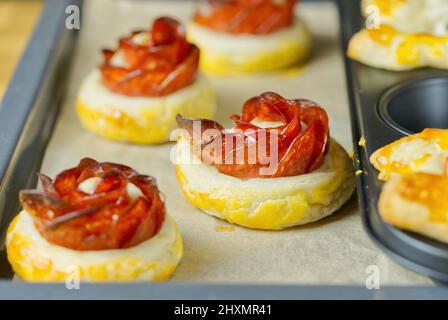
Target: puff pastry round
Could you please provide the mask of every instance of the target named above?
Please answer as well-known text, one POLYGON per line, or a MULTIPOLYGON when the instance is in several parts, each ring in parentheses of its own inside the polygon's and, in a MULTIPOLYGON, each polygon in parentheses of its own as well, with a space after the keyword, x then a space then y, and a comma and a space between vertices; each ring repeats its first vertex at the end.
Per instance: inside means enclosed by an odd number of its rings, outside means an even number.
POLYGON ((43 190, 21 190, 20 199, 23 209, 14 219, 7 230, 6 242, 7 256, 16 274, 23 280, 53 282, 72 280, 91 282, 106 281, 159 281, 167 279, 175 270, 182 256, 182 240, 176 224, 172 218, 166 214, 164 204, 154 179, 149 176, 141 175, 131 168, 120 164, 105 162, 101 163, 89 158, 83 158, 78 166, 62 171, 54 180, 42 174, 39 175, 43 190))
POLYGON ((203 71, 209 74, 218 75, 223 75, 247 73, 267 72, 284 68, 302 62, 306 59, 310 52, 312 44, 311 35, 305 24, 297 17, 292 25, 268 34, 257 35, 245 34, 230 34, 209 29, 196 23, 192 22, 187 26, 189 40, 197 45, 201 50, 200 66, 203 71))

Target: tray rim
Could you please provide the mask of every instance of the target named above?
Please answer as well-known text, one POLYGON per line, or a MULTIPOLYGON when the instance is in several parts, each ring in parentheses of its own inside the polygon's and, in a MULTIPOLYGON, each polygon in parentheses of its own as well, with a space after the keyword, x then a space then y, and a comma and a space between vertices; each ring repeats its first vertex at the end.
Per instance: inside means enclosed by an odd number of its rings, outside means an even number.
MULTIPOLYGON (((249 283, 237 284, 206 282, 202 283, 175 283, 171 282, 154 284, 138 283, 93 284, 81 283, 81 290, 68 290, 64 284, 34 283, 0 279, 0 299, 157 299, 298 299, 448 299, 448 288, 439 286, 385 286, 378 290, 370 290, 363 286, 343 285, 301 285, 279 284, 259 284, 249 283)), ((5 105, 9 105, 20 95, 24 95, 21 105, 20 114, 10 124, 6 131, 0 130, 0 145, 6 152, 0 156, 0 186, 9 164, 12 158, 24 126, 40 87, 40 80, 44 75, 49 62, 57 44, 57 40, 60 35, 58 27, 68 5, 73 3, 80 4, 83 0, 46 0, 39 19, 35 27, 32 35, 9 84, 0 108, 0 116, 8 115, 5 105), (19 84, 23 86, 24 80, 27 88, 31 88, 25 94, 18 92, 16 88, 19 84), (46 47, 40 44, 44 35, 54 44, 46 47), (30 60, 33 65, 39 67, 33 73, 29 73, 30 60), (10 135, 9 140, 3 137, 10 135)), ((331 0, 316 0, 320 1, 333 1, 331 0)))
POLYGON ((0 154, 0 186, 5 176, 29 114, 33 106, 34 101, 40 88, 40 81, 48 68, 51 59, 51 55, 56 49, 56 41, 61 31, 56 27, 61 21, 61 10, 74 1, 64 0, 59 2, 46 0, 23 53, 19 60, 9 83, 0 104, 0 144, 2 152, 0 154), (26 87, 27 91, 23 94, 19 88, 26 87), (14 106, 14 108, 7 106, 14 106))

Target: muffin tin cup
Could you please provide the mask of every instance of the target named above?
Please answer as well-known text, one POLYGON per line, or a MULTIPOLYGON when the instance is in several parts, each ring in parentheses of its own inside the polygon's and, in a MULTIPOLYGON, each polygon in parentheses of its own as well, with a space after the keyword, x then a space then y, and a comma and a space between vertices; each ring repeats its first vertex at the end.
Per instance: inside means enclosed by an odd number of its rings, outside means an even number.
POLYGON ((382 119, 389 125, 396 130, 406 135, 420 132, 426 128, 433 128, 448 129, 448 77, 429 77, 431 78, 413 79, 397 85, 388 90, 381 98, 378 107, 379 113, 382 119))

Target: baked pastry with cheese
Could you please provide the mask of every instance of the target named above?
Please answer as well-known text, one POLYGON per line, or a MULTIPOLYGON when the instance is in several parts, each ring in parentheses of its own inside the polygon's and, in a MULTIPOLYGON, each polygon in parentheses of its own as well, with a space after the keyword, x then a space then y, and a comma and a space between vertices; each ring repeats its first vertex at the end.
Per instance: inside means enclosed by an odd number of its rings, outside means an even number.
POLYGON ((210 74, 219 75, 264 72, 285 68, 304 61, 309 54, 311 47, 311 35, 303 21, 294 15, 294 7, 297 0, 237 0, 233 1, 217 0, 206 0, 199 7, 192 21, 187 27, 189 40, 197 45, 201 50, 200 66, 203 71, 210 74))
POLYGON ((448 36, 448 2, 445 0, 362 0, 361 5, 363 14, 366 18, 373 17, 374 14, 378 14, 380 23, 384 25, 389 25, 400 31, 408 33, 420 33, 429 34, 437 36, 448 36))
POLYGON ((367 65, 378 68, 397 71, 408 70, 423 67, 430 67, 448 69, 448 3, 444 0, 440 1, 412 0, 366 0, 362 2, 363 12, 367 18, 367 26, 353 36, 349 43, 347 54, 351 58, 367 65), (369 14, 373 17, 377 15, 376 19, 370 19, 369 14), (376 12, 370 8, 377 8, 379 12, 376 12), (381 25, 369 25, 374 22, 381 25))
POLYGON ((20 199, 23 209, 13 220, 7 231, 6 246, 8 259, 17 275, 23 280, 53 282, 64 281, 70 277, 89 282, 104 281, 158 281, 167 279, 174 271, 182 256, 182 240, 175 221, 165 213, 165 207, 153 177, 141 175, 127 166, 111 163, 100 163, 85 157, 76 167, 63 171, 53 181, 45 175, 39 175, 44 191, 32 190, 25 190, 20 193, 20 199))
POLYGON ((445 175, 445 165, 448 154, 448 130, 443 129, 428 128, 419 133, 404 137, 392 143, 377 150, 370 156, 370 161, 379 172, 379 178, 383 180, 388 180, 393 174, 408 174, 416 172, 423 172, 438 175, 445 175))
POLYGON ((226 130, 215 121, 178 117, 179 126, 185 130, 179 139, 177 146, 177 176, 185 195, 193 205, 211 215, 248 228, 274 230, 305 224, 321 219, 338 210, 350 197, 355 187, 353 168, 347 153, 337 142, 329 138, 328 119, 325 111, 314 103, 307 100, 287 100, 274 93, 265 93, 249 100, 243 107, 242 116, 232 116, 236 127, 226 130))
POLYGON ((379 201, 379 207, 381 215, 384 221, 399 228, 418 233, 443 242, 448 243, 448 199, 446 195, 448 188, 448 176, 437 175, 427 173, 418 172, 410 174, 393 176, 384 186, 379 201))
POLYGON ((448 242, 448 203, 445 195, 448 185, 448 169, 447 165, 448 153, 448 130, 427 128, 420 133, 402 138, 374 152, 370 159, 373 165, 380 171, 379 178, 387 181, 384 185, 379 198, 379 210, 384 221, 399 228, 419 233, 444 242, 448 242))
POLYGON ((148 144, 166 142, 172 130, 176 128, 175 115, 180 112, 193 117, 213 117, 216 109, 215 93, 208 81, 197 72, 199 60, 199 49, 194 45, 187 42, 183 26, 173 19, 162 17, 155 21, 150 31, 135 31, 128 37, 120 39, 118 50, 103 50, 104 62, 100 67, 92 71, 81 84, 76 103, 77 112, 82 123, 89 130, 107 139, 148 144))
POLYGON ((389 70, 400 71, 413 69, 423 67, 431 67, 444 69, 448 69, 448 36, 444 36, 440 37, 427 34, 417 34, 405 33, 393 28, 394 27, 384 25, 376 29, 364 29, 354 35, 350 41, 348 49, 348 56, 353 59, 370 66, 389 70))

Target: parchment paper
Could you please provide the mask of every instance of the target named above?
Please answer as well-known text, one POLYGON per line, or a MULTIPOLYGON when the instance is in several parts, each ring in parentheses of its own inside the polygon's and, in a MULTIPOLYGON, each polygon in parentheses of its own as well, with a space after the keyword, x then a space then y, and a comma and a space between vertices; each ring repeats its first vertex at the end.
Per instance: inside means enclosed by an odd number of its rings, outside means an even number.
MULTIPOLYGON (((171 281, 216 282, 337 284, 364 284, 368 275, 366 270, 369 265, 376 265, 380 270, 380 285, 395 284, 432 284, 431 280, 403 268, 385 256, 369 239, 362 227, 355 195, 341 210, 330 217, 316 223, 283 231, 256 231, 237 226, 231 231, 218 231, 216 226, 230 226, 225 222, 209 216, 189 204, 182 193, 175 177, 174 167, 169 160, 170 151, 174 144, 155 146, 141 146, 105 141, 82 128, 75 114, 74 102, 81 79, 101 62, 100 49, 107 47, 112 48, 116 46, 118 37, 128 34, 133 29, 149 28, 154 18, 161 15, 173 16, 187 22, 194 8, 194 3, 186 1, 162 1, 96 0, 85 2, 82 19, 81 32, 76 51, 66 98, 52 138, 46 151, 42 172, 53 176, 64 169, 76 165, 80 158, 87 156, 103 161, 119 162, 133 167, 142 173, 154 175, 166 199, 167 210, 178 222, 184 241, 184 257, 171 281)), ((265 91, 274 91, 288 98, 306 98, 314 100, 326 108, 331 120, 331 133, 348 151, 352 150, 350 124, 342 55, 340 48, 338 13, 336 7, 330 3, 302 3, 297 12, 307 22, 315 37, 315 50, 311 60, 304 67, 267 75, 212 78, 219 100, 218 121, 230 126, 229 114, 238 113, 244 101, 265 91)))

